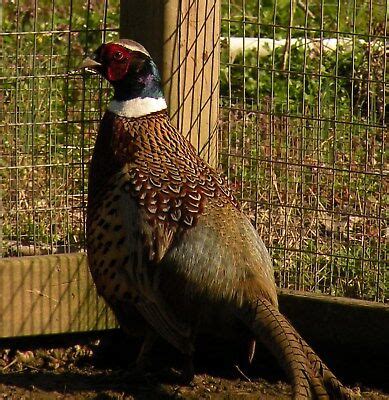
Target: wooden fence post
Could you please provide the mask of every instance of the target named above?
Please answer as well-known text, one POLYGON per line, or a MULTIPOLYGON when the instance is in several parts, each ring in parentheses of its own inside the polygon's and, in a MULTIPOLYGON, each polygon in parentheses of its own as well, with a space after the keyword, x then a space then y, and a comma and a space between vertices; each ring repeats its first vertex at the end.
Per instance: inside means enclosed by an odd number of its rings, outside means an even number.
POLYGON ((169 106, 170 114, 174 124, 187 136, 198 150, 199 154, 213 166, 217 164, 217 144, 219 85, 220 25, 220 0, 167 0, 163 1, 147 0, 121 0, 120 17, 120 37, 125 38, 130 38, 140 42, 149 50, 159 67, 162 74, 164 90, 169 106))

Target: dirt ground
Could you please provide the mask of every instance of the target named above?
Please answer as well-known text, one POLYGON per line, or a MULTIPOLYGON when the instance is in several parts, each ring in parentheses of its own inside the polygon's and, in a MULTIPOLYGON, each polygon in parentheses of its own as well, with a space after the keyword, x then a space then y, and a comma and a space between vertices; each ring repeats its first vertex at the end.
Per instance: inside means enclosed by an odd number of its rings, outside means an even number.
MULTIPOLYGON (((75 399, 80 400, 93 399, 98 400, 129 399, 246 399, 290 399, 291 391, 283 375, 273 361, 264 358, 265 365, 257 364, 254 370, 246 366, 240 367, 228 358, 223 359, 219 358, 202 362, 195 360, 196 374, 192 383, 188 385, 181 385, 167 381, 167 375, 162 378, 160 374, 155 372, 140 376, 132 375, 129 361, 133 356, 120 341, 113 340, 107 345, 106 341, 93 339, 88 343, 75 344, 65 347, 37 347, 28 349, 25 345, 0 349, 0 399, 75 399)), ((360 391, 364 399, 389 399, 389 393, 384 394, 381 390, 359 386, 360 391)), ((159 360, 166 358, 166 354, 156 354, 159 360)), ((156 361, 156 368, 159 372, 161 367, 156 361)))

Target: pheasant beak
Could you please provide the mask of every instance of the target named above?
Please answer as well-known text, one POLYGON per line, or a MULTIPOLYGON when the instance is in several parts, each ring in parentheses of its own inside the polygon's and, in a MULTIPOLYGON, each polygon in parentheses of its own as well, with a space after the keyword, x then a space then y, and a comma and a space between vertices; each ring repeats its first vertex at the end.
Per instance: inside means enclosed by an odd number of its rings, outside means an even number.
POLYGON ((92 71, 93 72, 99 72, 99 71, 102 66, 102 64, 93 59, 89 57, 87 57, 82 63, 79 68, 82 69, 87 69, 92 71))

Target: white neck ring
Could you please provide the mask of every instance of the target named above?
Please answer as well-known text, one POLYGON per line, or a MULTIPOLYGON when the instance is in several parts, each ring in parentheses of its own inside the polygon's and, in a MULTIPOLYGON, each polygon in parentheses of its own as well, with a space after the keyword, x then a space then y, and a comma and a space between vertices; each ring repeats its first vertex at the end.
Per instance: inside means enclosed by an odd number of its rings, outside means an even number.
POLYGON ((108 106, 108 110, 115 114, 119 116, 130 118, 135 118, 144 116, 166 109, 167 105, 165 99, 162 97, 158 98, 147 97, 143 98, 137 98, 129 100, 117 101, 119 100, 112 100, 108 106))

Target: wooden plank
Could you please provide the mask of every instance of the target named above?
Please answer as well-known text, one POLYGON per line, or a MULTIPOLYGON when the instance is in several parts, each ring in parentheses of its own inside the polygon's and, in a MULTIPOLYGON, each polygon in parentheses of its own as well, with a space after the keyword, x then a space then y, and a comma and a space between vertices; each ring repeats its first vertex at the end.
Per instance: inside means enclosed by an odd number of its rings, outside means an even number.
POLYGON ((204 159, 215 166, 217 161, 217 141, 219 94, 220 38, 220 0, 212 0, 205 2, 199 2, 195 0, 168 0, 161 2, 156 2, 152 0, 121 0, 121 10, 120 33, 121 37, 130 38, 141 42, 150 52, 161 70, 165 94, 169 105, 170 114, 174 124, 188 137, 204 159))
POLYGON ((85 254, 64 254, 60 255, 24 257, 18 258, 0 259, 0 338, 33 335, 78 332, 111 328, 116 326, 114 317, 107 309, 102 299, 98 298, 87 267, 85 254))
MULTIPOLYGON (((87 266, 85 253, 0 259, 0 338, 21 337, 29 335, 35 335, 103 330, 116 327, 115 318, 97 295, 87 266)), ((279 290, 280 308, 305 338, 317 348, 346 348, 350 351, 363 350, 372 354, 387 354, 389 347, 389 306, 383 304, 344 298, 332 297, 302 292, 279 290)))
POLYGON ((389 356, 389 306, 385 304, 367 301, 302 292, 287 290, 279 290, 278 294, 281 311, 291 320, 298 331, 310 342, 321 348, 347 348, 349 352, 362 351, 373 354, 384 353, 389 356))

